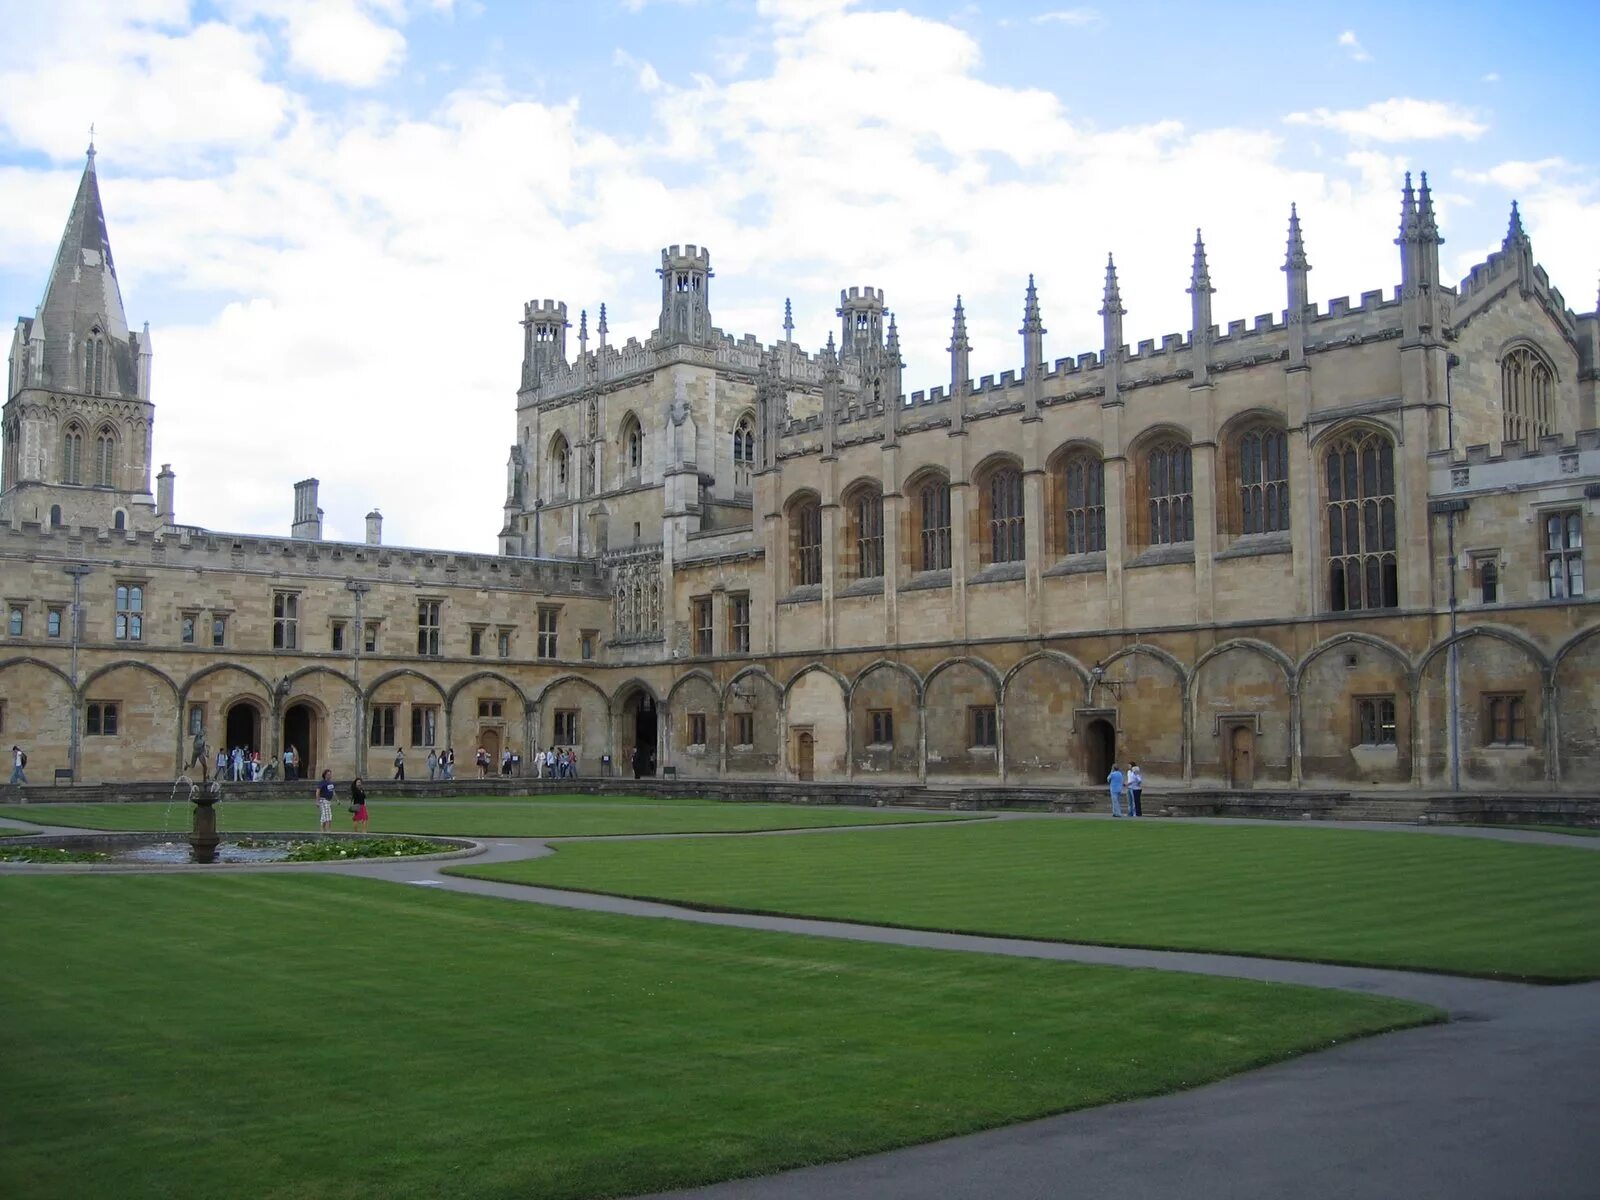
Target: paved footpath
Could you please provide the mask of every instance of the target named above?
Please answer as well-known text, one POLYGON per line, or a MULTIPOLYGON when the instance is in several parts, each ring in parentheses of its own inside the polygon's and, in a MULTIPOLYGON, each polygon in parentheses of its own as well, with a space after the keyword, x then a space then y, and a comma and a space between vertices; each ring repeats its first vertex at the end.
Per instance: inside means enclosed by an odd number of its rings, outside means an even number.
MULTIPOLYGON (((1363 1040, 1182 1093, 1079 1112, 843 1162, 670 1194, 705 1200, 1140 1200, 1171 1197, 1187 1200, 1369 1200, 1593 1200, 1600 1195, 1600 983, 1545 987, 1419 973, 1203 954, 1148 951, 921 932, 833 922, 700 912, 669 905, 444 876, 451 863, 384 862, 279 869, 323 870, 558 907, 973 953, 989 953, 1160 969, 1363 991, 1430 1003, 1450 1012, 1450 1023, 1363 1040)), ((471 862, 509 861, 553 852, 538 839, 486 838, 487 854, 471 862)), ((1439 830, 1439 834, 1546 841, 1537 834, 1439 830)), ((1555 843, 1600 851, 1600 840, 1554 836, 1555 843)), ((1385 832, 1421 832, 1379 825, 1385 832)))

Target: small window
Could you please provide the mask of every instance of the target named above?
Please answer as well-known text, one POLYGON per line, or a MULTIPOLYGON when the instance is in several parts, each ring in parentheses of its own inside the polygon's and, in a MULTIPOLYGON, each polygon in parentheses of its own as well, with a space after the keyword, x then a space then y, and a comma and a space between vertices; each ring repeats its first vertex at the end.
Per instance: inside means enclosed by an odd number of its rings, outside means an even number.
POLYGON ((894 740, 893 729, 893 710, 881 709, 868 711, 870 731, 868 744, 884 746, 892 745, 894 740))
POLYGON ((336 621, 331 624, 330 639, 330 647, 333 652, 342 652, 345 648, 346 623, 342 621, 336 621))
POLYGON ((118 584, 115 590, 115 640, 137 641, 142 640, 142 617, 144 609, 143 586, 135 584, 118 584))
POLYGON ((574 746, 579 744, 579 709, 561 709, 554 712, 553 740, 558 746, 574 746))
POLYGON ((694 654, 702 656, 710 656, 713 652, 713 639, 712 598, 708 596, 694 597, 692 602, 693 614, 694 654))
POLYGON ((993 706, 974 706, 969 708, 969 725, 971 732, 971 745, 976 748, 995 748, 997 743, 996 711, 993 706))
POLYGON ((1480 598, 1482 603, 1486 605, 1496 603, 1498 599, 1498 565, 1493 561, 1487 561, 1481 564, 1479 571, 1480 598))
POLYGON ((478 702, 478 718, 483 719, 497 719, 503 717, 503 701, 499 699, 483 699, 478 702))
POLYGON ((483 627, 472 627, 469 634, 469 655, 474 656, 481 656, 483 652, 482 644, 484 631, 483 627))
POLYGON ((1484 695, 1483 740, 1486 745, 1527 745, 1527 738, 1525 693, 1496 693, 1484 695))
POLYGON ((733 740, 736 747, 751 747, 754 743, 753 731, 754 727, 754 716, 750 713, 739 713, 734 715, 734 736, 733 740))
POLYGON ((557 624, 559 610, 552 607, 540 607, 538 616, 539 622, 537 640, 537 656, 541 659, 554 659, 558 657, 557 624))
POLYGON ((294 592, 279 591, 273 593, 273 649, 296 650, 298 643, 298 606, 299 594, 294 592))
POLYGON ((418 604, 418 630, 417 651, 420 656, 437 656, 440 652, 440 617, 441 603, 436 600, 420 600, 418 604))
POLYGON ((126 527, 126 515, 124 511, 119 509, 114 514, 113 527, 115 531, 125 531, 126 527))
POLYGON ((119 731, 119 704, 115 702, 91 702, 86 706, 85 723, 85 733, 89 736, 117 736, 119 731))
POLYGON ((188 712, 188 733, 191 737, 202 732, 205 724, 205 706, 201 704, 190 704, 188 712))
POLYGON ((50 526, 53 528, 60 528, 63 524, 63 517, 62 510, 60 505, 52 505, 50 511, 50 526))
POLYGON ((505 659, 511 657, 511 645, 512 637, 511 630, 498 630, 497 639, 497 649, 498 657, 505 659))
POLYGON ((227 616, 213 613, 211 636, 211 643, 213 647, 219 648, 226 646, 227 630, 227 616))
POLYGON ((363 652, 368 653, 376 653, 379 648, 379 628, 380 622, 374 620, 364 622, 363 639, 363 652))
POLYGON ((51 607, 47 612, 47 636, 54 639, 60 638, 62 634, 64 610, 59 607, 51 607))
POLYGON ((594 634, 585 632, 581 638, 581 654, 583 659, 587 661, 594 659, 594 634))
POLYGON ((24 630, 24 610, 18 606, 10 606, 8 614, 8 632, 11 637, 22 637, 24 630))
POLYGON ((750 649, 750 598, 748 593, 737 593, 729 596, 729 648, 732 653, 748 653, 750 649))
POLYGON ((1582 550, 1583 544, 1582 513, 1577 510, 1546 514, 1544 518, 1545 542, 1545 562, 1549 599, 1582 598, 1585 593, 1582 550))
POLYGON ((1397 741, 1396 708, 1394 697, 1390 695, 1356 698, 1358 745, 1395 745, 1397 741))
POLYGON ((180 641, 186 645, 195 644, 196 636, 197 614, 184 614, 181 619, 180 628, 180 641))
POLYGON ((699 746, 703 747, 706 743, 706 713, 689 713, 688 718, 688 745, 693 746, 699 746))
POLYGON ((411 706, 411 746, 416 747, 431 747, 436 745, 439 714, 437 706, 415 705, 411 706))
POLYGON ((372 706, 369 736, 369 744, 373 746, 395 746, 398 705, 386 704, 372 706))

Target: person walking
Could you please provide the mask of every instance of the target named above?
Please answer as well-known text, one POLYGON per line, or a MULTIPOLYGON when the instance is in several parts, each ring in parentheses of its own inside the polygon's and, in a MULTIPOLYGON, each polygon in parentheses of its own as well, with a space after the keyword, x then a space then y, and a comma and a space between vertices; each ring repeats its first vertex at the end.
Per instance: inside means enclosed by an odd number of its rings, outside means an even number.
POLYGON ((361 777, 357 777, 352 781, 351 790, 351 810, 353 817, 353 827, 356 832, 364 834, 368 832, 368 823, 369 817, 366 799, 367 794, 361 777))
POLYGON ((331 769, 325 769, 322 774, 321 781, 315 793, 318 804, 320 831, 331 832, 332 818, 332 808, 335 792, 331 769))
POLYGON ((214 779, 220 782, 227 777, 229 756, 225 748, 219 748, 217 752, 214 767, 214 779))
POLYGON ((439 764, 439 757, 434 750, 430 748, 427 756, 426 763, 429 780, 434 782, 439 764))
POLYGON ((1136 762, 1130 761, 1126 782, 1129 799, 1129 812, 1132 817, 1142 817, 1142 806, 1141 802, 1142 788, 1142 772, 1136 762))
POLYGON ((1125 776, 1114 762, 1107 779, 1109 785, 1112 815, 1115 819, 1124 816, 1122 805, 1125 782, 1125 776))
POLYGON ((405 765, 403 748, 397 748, 394 760, 395 773, 394 778, 397 781, 405 781, 405 765))
POLYGON ((296 778, 296 769, 299 763, 298 752, 293 744, 288 744, 283 751, 282 760, 285 782, 293 782, 296 778))
POLYGON ((446 750, 444 768, 444 778, 448 781, 453 781, 455 778, 455 773, 456 757, 452 746, 446 750))
POLYGON ((27 758, 26 754, 19 746, 14 744, 12 748, 13 768, 10 779, 10 785, 24 784, 28 782, 25 773, 25 769, 27 758))

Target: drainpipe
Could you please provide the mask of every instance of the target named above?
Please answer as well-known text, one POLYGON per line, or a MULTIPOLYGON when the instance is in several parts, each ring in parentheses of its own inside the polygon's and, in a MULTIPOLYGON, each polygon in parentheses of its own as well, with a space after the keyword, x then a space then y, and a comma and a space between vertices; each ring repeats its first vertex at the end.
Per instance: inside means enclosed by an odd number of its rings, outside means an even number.
MULTIPOLYGON (((1460 793, 1459 655, 1456 637, 1458 630, 1458 607, 1457 560, 1455 544, 1455 512, 1453 507, 1447 514, 1447 564, 1449 575, 1449 618, 1448 683, 1450 759, 1452 792, 1460 793)), ((1453 463, 1454 451, 1453 408, 1451 381, 1453 370, 1461 361, 1455 353, 1449 353, 1446 359, 1447 441, 1449 458, 1453 463)))
POLYGON ((82 781, 79 770, 80 746, 81 699, 78 694, 79 678, 79 649, 82 618, 81 593, 82 579, 92 572, 92 568, 82 563, 68 566, 62 569, 73 579, 73 598, 71 610, 70 681, 72 692, 72 703, 69 728, 69 766, 74 784, 82 781))
POLYGON ((365 777, 366 772, 366 750, 368 733, 365 720, 365 706, 361 680, 361 656, 364 642, 363 599, 370 587, 365 583, 353 579, 347 581, 346 588, 354 595, 355 607, 354 635, 351 648, 353 661, 352 672, 355 689, 355 774, 365 777))

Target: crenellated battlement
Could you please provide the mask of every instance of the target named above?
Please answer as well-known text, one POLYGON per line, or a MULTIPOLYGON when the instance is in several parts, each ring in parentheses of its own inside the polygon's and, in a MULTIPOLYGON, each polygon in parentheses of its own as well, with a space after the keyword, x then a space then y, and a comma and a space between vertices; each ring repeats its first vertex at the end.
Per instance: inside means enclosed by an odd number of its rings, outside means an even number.
POLYGON ((677 244, 661 249, 661 271, 694 270, 710 273, 710 258, 709 249, 690 243, 681 246, 677 244))

